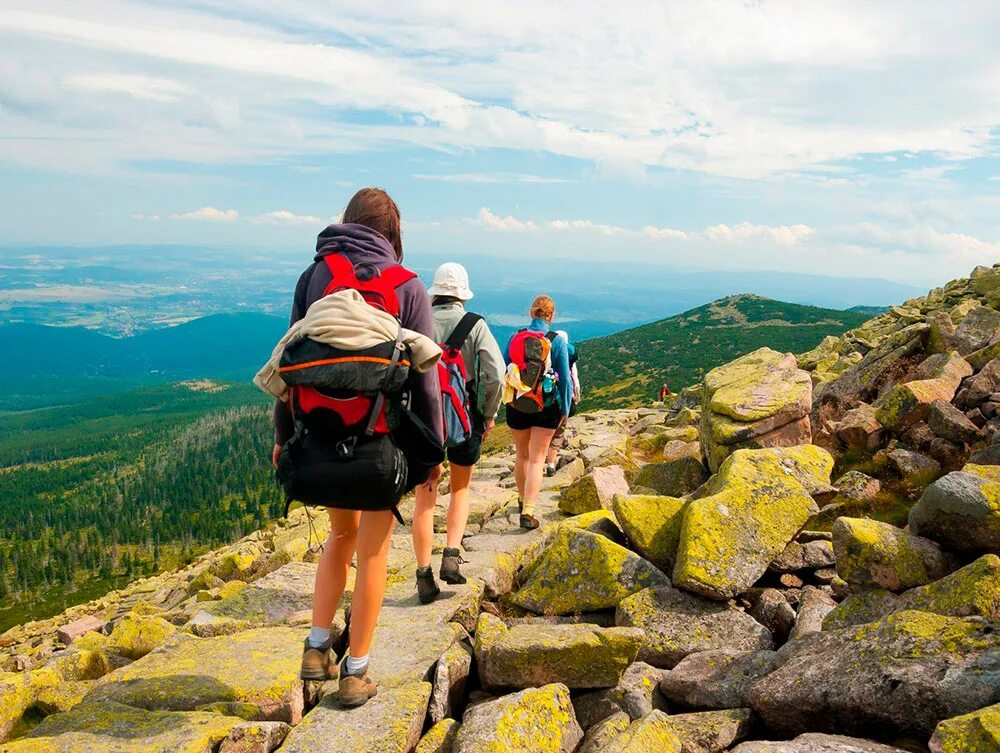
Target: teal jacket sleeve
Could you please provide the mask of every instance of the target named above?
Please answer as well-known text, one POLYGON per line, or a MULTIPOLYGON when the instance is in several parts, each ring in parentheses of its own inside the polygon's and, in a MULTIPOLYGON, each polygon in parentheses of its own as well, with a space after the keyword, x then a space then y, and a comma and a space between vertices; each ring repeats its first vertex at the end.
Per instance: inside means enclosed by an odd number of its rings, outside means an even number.
POLYGON ((568 343, 563 337, 556 337, 553 343, 551 355, 553 368, 558 376, 557 386, 560 406, 563 416, 569 416, 572 406, 572 396, 573 392, 572 379, 569 362, 568 343))

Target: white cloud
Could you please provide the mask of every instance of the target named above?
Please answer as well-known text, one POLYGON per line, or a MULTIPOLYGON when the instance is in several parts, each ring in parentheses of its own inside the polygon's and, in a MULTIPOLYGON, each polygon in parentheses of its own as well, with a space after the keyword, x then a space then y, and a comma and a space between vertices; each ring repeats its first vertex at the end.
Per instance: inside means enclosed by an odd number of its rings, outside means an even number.
POLYGON ((441 174, 414 174, 410 177, 420 180, 454 183, 489 184, 512 183, 543 184, 560 184, 572 182, 568 179, 525 174, 498 172, 494 173, 463 173, 441 174))
POLYGON ((104 92, 126 94, 133 97, 158 102, 169 103, 177 101, 180 95, 187 91, 188 87, 180 81, 141 75, 109 73, 111 74, 81 74, 68 76, 65 80, 66 85, 72 88, 93 92, 104 92))
POLYGON ((602 235, 614 235, 629 232, 624 228, 611 225, 597 223, 587 220, 562 220, 556 219, 546 223, 547 227, 557 230, 574 230, 598 233, 602 235))
POLYGON ((137 220, 143 220, 157 222, 161 219, 160 215, 156 214, 149 214, 137 213, 131 215, 131 218, 137 220))
POLYGON ((320 225, 323 221, 318 217, 310 215, 298 215, 286 210, 277 210, 252 218, 251 222, 258 224, 287 225, 303 224, 304 225, 320 225))
POLYGON ((642 228, 641 232, 648 237, 656 239, 688 240, 689 234, 683 231, 670 228, 647 225, 642 228))
POLYGON ((207 206, 196 210, 184 213, 170 215, 170 220, 181 221, 200 221, 223 222, 232 222, 238 219, 239 215, 238 211, 233 209, 225 210, 221 210, 211 206, 207 206))
POLYGON ((490 228, 503 231, 517 231, 534 230, 538 228, 533 221, 522 221, 510 216, 502 217, 495 214, 485 207, 481 207, 477 215, 478 221, 490 228))
POLYGON ((748 222, 744 222, 733 226, 721 224, 706 228, 703 235, 711 241, 723 243, 744 242, 748 240, 764 238, 780 246, 790 247, 807 238, 815 232, 813 228, 803 224, 772 226, 756 225, 748 222))

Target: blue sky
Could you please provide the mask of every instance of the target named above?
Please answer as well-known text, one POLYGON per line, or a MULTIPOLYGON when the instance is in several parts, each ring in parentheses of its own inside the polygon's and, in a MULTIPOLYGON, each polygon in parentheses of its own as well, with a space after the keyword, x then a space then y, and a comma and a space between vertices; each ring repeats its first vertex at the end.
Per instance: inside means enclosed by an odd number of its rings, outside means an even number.
POLYGON ((3 245, 171 243, 308 249, 318 229, 337 216, 356 187, 372 184, 388 188, 403 209, 408 254, 499 255, 524 262, 539 253, 575 259, 639 260, 684 269, 767 269, 938 284, 1000 258, 1000 11, 995 3, 706 1, 609 4, 605 2, 401 3, 188 0, 182 2, 7 0, 0 9, 0 239, 3 245))

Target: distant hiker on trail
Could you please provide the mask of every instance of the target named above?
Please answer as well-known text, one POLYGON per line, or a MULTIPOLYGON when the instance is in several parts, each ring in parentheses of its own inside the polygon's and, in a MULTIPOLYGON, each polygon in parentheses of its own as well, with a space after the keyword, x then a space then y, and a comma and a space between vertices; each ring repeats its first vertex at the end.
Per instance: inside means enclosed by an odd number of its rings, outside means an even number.
POLYGON ((660 402, 665 402, 671 395, 670 389, 665 382, 661 387, 659 391, 658 398, 660 402))
MULTIPOLYGON (((570 370, 573 388, 572 393, 572 403, 569 416, 575 415, 582 396, 582 392, 578 369, 578 352, 574 344, 570 341, 568 333, 564 330, 557 330, 555 335, 566 340, 568 347, 570 370)), ((556 474, 559 453, 565 445, 566 422, 564 420, 555 432, 547 454, 545 470, 545 475, 550 477, 556 474)))
MULTIPOLYGON (((438 366, 441 383, 445 438, 450 471, 450 502, 447 515, 446 542, 440 570, 440 578, 451 585, 467 582, 460 572, 460 549, 469 513, 469 489, 474 468, 480 457, 482 442, 493 429, 501 401, 505 364, 499 347, 485 320, 480 315, 465 311, 465 303, 473 298, 466 269, 459 263, 445 263, 439 267, 429 290, 432 300, 435 339, 445 352, 438 366)), ((418 568, 416 574, 418 594, 422 603, 431 603, 440 592, 431 567, 434 514, 438 489, 437 479, 416 488, 416 504, 413 516, 412 533, 418 568)))
POLYGON ((530 308, 531 324, 510 337, 505 353, 507 368, 504 386, 504 401, 507 407, 507 422, 512 431, 516 447, 515 478, 519 495, 520 527, 534 530, 540 525, 533 513, 543 478, 546 456, 555 433, 571 412, 573 388, 569 360, 569 343, 549 329, 556 313, 552 298, 543 295, 536 298, 530 308))
POLYGON ((350 645, 339 671, 339 703, 347 707, 362 705, 376 694, 376 685, 368 673, 369 653, 386 586, 387 560, 397 503, 413 485, 437 479, 443 459, 440 390, 436 366, 441 351, 432 339, 434 330, 428 293, 416 275, 399 264, 403 256, 399 209, 382 189, 364 188, 349 201, 341 224, 330 225, 319 235, 314 263, 302 274, 296 287, 291 314, 292 329, 276 350, 281 380, 273 379, 273 363, 261 370, 254 382, 276 395, 275 381, 288 383, 288 401, 278 400, 274 412, 276 430, 273 460, 289 500, 327 507, 332 528, 320 558, 315 581, 311 631, 305 642, 300 677, 309 680, 326 680, 337 673, 331 627, 356 551, 357 570, 349 624, 350 645))

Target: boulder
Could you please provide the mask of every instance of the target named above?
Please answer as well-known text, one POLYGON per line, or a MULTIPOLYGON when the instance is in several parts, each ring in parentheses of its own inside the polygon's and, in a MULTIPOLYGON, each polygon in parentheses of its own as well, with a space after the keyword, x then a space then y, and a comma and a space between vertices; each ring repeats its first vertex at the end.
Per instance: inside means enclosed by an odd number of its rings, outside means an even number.
POLYGON ((927 487, 920 499, 911 509, 909 515, 909 528, 914 533, 934 540, 948 548, 961 551, 984 551, 1000 553, 1000 467, 968 464, 962 470, 950 473, 927 487))
POLYGON ((622 467, 618 465, 595 468, 564 489, 559 499, 559 508, 562 512, 573 515, 604 509, 610 509, 613 498, 619 494, 628 494, 629 486, 622 467))
MULTIPOLYGON (((282 566, 256 581, 217 601, 203 605, 199 619, 202 625, 217 624, 224 620, 246 623, 253 627, 287 623, 293 615, 311 608, 316 569, 315 563, 294 562, 282 566), (211 622, 206 614, 217 618, 211 622)), ((344 628, 344 624, 334 625, 338 638, 344 628)))
POLYGON ((444 719, 433 725, 421 739, 413 753, 452 753, 459 728, 459 724, 455 719, 444 719))
POLYGON ((854 470, 846 473, 834 482, 838 496, 854 501, 865 502, 875 499, 881 490, 881 481, 861 472, 854 470))
POLYGON ((544 478, 541 487, 542 491, 559 490, 564 488, 574 483, 584 475, 586 471, 584 463, 582 459, 577 457, 568 463, 558 468, 554 476, 544 478))
POLYGON ((659 684, 665 671, 641 662, 635 662, 628 667, 615 687, 584 694, 573 700, 577 718, 583 728, 588 729, 603 720, 620 712, 627 714, 630 720, 637 720, 649 714, 655 709, 666 710, 666 705, 659 690, 659 684))
POLYGON ((689 655, 663 676, 660 685, 661 692, 668 701, 687 708, 706 709, 734 709, 748 706, 749 689, 758 681, 779 667, 778 654, 772 650, 749 651, 713 650, 689 655))
POLYGON ((670 726, 670 717, 662 711, 656 710, 645 717, 632 723, 628 728, 605 747, 603 753, 683 753, 683 745, 670 726))
POLYGON ((716 475, 706 485, 706 496, 690 502, 684 514, 673 580, 680 587, 714 599, 725 600, 743 592, 754 584, 818 509, 809 492, 827 487, 834 461, 827 451, 811 445, 797 447, 756 450, 739 450, 729 457, 716 475))
POLYGON ((879 621, 845 629, 811 634, 802 640, 787 644, 781 651, 782 666, 756 683, 750 691, 750 703, 771 730, 790 735, 808 731, 833 731, 854 733, 877 728, 885 734, 908 734, 927 739, 942 719, 966 713, 1000 700, 1000 685, 996 660, 1000 647, 1000 635, 983 618, 957 618, 904 610, 879 621))
POLYGON ((161 617, 132 611, 117 622, 109 637, 108 644, 114 647, 114 652, 131 659, 139 659, 161 644, 176 631, 176 627, 161 617))
POLYGON ((57 631, 57 638, 65 645, 71 645, 77 638, 81 637, 87 633, 102 630, 106 623, 105 620, 89 615, 62 626, 57 631))
POLYGON ((614 514, 626 536, 638 553, 664 571, 670 571, 674 565, 686 501, 676 497, 645 495, 623 495, 615 498, 613 505, 614 514))
POLYGON ((747 614, 728 605, 702 599, 670 587, 646 589, 623 600, 616 611, 616 625, 642 628, 644 635, 638 659, 658 667, 672 667, 690 654, 723 648, 747 651, 773 648, 773 640, 769 631, 747 614))
POLYGON ((904 749, 888 746, 864 739, 833 735, 811 733, 802 735, 790 741, 759 741, 743 743, 733 749, 731 753, 907 753, 904 749))
MULTIPOLYGON (((687 442, 679 440, 670 440, 665 443, 662 450, 662 460, 665 462, 673 462, 686 458, 690 458, 702 464, 702 454, 700 442, 696 441, 691 442, 687 442)), ((697 429, 695 433, 697 436, 697 429)))
POLYGON ((526 581, 518 592, 512 596, 512 603, 539 614, 555 615, 615 608, 622 599, 647 587, 670 585, 669 579, 649 561, 600 535, 568 527, 560 527, 553 535, 549 543, 533 565, 526 581))
POLYGON ((897 432, 925 419, 932 403, 936 400, 951 401, 963 379, 973 374, 971 366, 955 352, 932 355, 918 366, 918 375, 923 377, 894 386, 875 402, 876 417, 883 426, 897 432))
POLYGON ((368 753, 372 751, 383 751, 395 753, 407 753, 413 750, 419 741, 424 724, 431 685, 426 682, 417 682, 386 689, 380 688, 378 694, 361 707, 350 709, 340 708, 335 694, 327 695, 291 731, 280 749, 282 753, 312 753, 333 748, 338 753, 368 753))
POLYGON ((281 744, 290 730, 290 726, 282 722, 242 722, 234 727, 229 733, 220 746, 218 753, 271 753, 281 744))
POLYGON ((962 399, 961 404, 970 407, 978 405, 991 398, 992 395, 1000 391, 1000 357, 995 357, 983 366, 979 372, 964 383, 962 399))
POLYGON ((476 634, 475 654, 481 683, 486 690, 534 687, 558 683, 574 689, 615 687, 624 671, 636 658, 642 639, 641 631, 623 627, 605 628, 584 624, 540 625, 519 625, 509 629, 497 618, 485 613, 480 616, 476 634))
POLYGON ((1000 753, 1000 703, 967 714, 943 721, 937 726, 929 744, 931 753, 1000 753))
POLYGON ((843 517, 836 520, 833 527, 833 543, 838 574, 848 583, 857 588, 880 587, 896 592, 923 585, 942 578, 957 567, 956 559, 941 550, 940 546, 931 540, 909 534, 892 525, 869 519, 843 517))
POLYGON ((175 753, 204 753, 214 749, 243 719, 206 712, 149 711, 110 701, 100 703, 80 704, 68 712, 50 715, 25 736, 4 746, 4 753, 148 753, 160 751, 175 753))
POLYGON ((752 711, 746 708, 672 715, 668 718, 670 726, 681 742, 683 753, 722 753, 737 741, 747 736, 751 726, 752 711))
POLYGON ((59 685, 63 679, 59 673, 50 667, 42 667, 29 671, 14 673, 0 673, 0 742, 6 740, 14 728, 21 720, 24 713, 33 706, 39 694, 46 689, 59 685))
POLYGON ((802 570, 815 570, 832 566, 836 563, 832 542, 825 540, 815 540, 802 543, 795 541, 790 542, 778 557, 770 563, 769 570, 781 573, 789 573, 802 570))
POLYGON ((47 716, 56 713, 68 711, 80 703, 87 694, 96 684, 96 680, 85 680, 81 681, 64 681, 56 685, 40 691, 37 696, 34 706, 43 714, 47 716))
POLYGON ((940 465, 937 461, 922 454, 899 448, 889 452, 887 456, 889 462, 893 465, 904 480, 917 487, 925 487, 935 480, 940 473, 940 465))
POLYGON ((676 497, 684 496, 698 488, 706 479, 705 469, 700 459, 685 457, 671 462, 651 463, 641 467, 632 485, 651 488, 661 495, 676 497))
POLYGON ((773 635, 776 642, 783 643, 788 637, 795 623, 796 615, 795 611, 781 591, 773 588, 763 588, 753 605, 750 614, 758 622, 766 627, 773 635))
POLYGON ((617 521, 615 514, 610 510, 601 509, 593 512, 572 516, 553 524, 557 527, 562 526, 578 528, 593 533, 601 535, 620 545, 626 545, 626 539, 617 521))
POLYGON ((466 711, 456 739, 454 753, 573 753, 583 737, 583 732, 576 719, 568 690, 564 685, 554 684, 538 688, 532 688, 479 704, 466 711))
POLYGON ((978 306, 973 308, 963 317, 956 330, 953 339, 956 349, 963 355, 971 353, 989 345, 996 340, 1000 332, 1000 312, 985 306, 978 306))
POLYGON ((960 444, 974 442, 982 436, 981 430, 961 411, 949 402, 942 400, 932 402, 928 415, 928 426, 939 437, 960 444))
POLYGON ((610 742, 626 730, 632 721, 628 714, 619 711, 590 727, 576 753, 603 753, 610 742))
POLYGON ((799 604, 794 625, 789 635, 789 640, 798 640, 813 632, 820 632, 823 628, 823 623, 828 614, 838 605, 831 596, 821 589, 807 586, 803 591, 799 604))
POLYGON ((836 425, 834 430, 837 437, 846 448, 868 451, 875 450, 883 444, 884 438, 884 428, 877 418, 875 408, 866 403, 861 403, 856 407, 846 412, 836 425))
POLYGON ((202 638, 186 635, 173 636, 157 650, 130 664, 109 674, 86 696, 84 703, 113 701, 151 710, 188 711, 216 702, 236 702, 256 705, 259 719, 299 723, 303 709, 303 686, 299 675, 302 633, 298 630, 282 626, 248 630, 228 636, 202 638))
POLYGON ((472 649, 463 641, 457 641, 445 651, 435 666, 432 691, 428 709, 428 717, 431 723, 435 724, 447 718, 455 716, 465 697, 472 664, 472 649))

